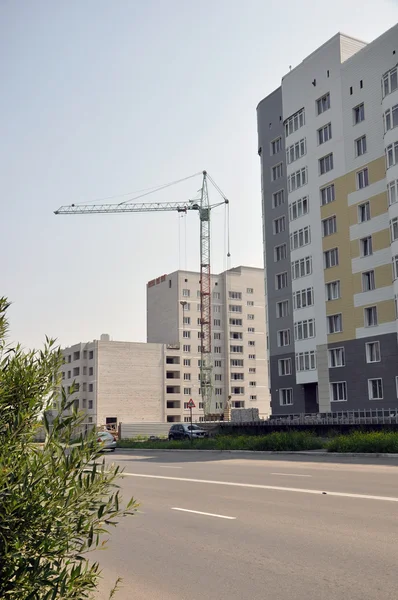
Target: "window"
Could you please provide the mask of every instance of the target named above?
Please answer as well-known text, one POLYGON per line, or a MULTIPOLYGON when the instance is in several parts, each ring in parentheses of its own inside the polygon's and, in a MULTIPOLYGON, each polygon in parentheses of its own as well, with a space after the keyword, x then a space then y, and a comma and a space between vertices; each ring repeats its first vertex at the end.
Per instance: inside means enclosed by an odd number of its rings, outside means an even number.
POLYGON ((375 306, 371 306, 373 307, 368 307, 364 309, 365 325, 365 327, 370 327, 377 326, 378 322, 377 311, 377 307, 375 306))
POLYGON ((328 141, 332 138, 331 123, 329 123, 319 129, 318 130, 318 144, 320 145, 328 141))
POLYGON ((214 299, 218 299, 218 301, 221 297, 221 293, 219 292, 213 292, 213 297, 214 299))
POLYGON ((375 342, 370 342, 365 344, 366 361, 367 363, 380 362, 381 360, 380 346, 380 342, 378 341, 373 341, 375 342))
POLYGON ((394 255, 392 259, 393 271, 393 279, 397 279, 398 277, 398 255, 394 255))
POLYGON ((229 298, 232 299, 241 300, 242 298, 242 293, 240 292, 233 291, 229 291, 229 298))
POLYGON ((375 275, 373 270, 369 270, 371 271, 363 272, 362 275, 362 288, 363 292, 374 290, 376 286, 375 285, 375 275))
POLYGON ((287 287, 288 283, 287 272, 282 272, 284 273, 277 274, 276 277, 276 289, 278 290, 287 287))
POLYGON ((255 346, 255 342, 254 340, 250 340, 249 339, 248 344, 250 347, 254 347, 255 346))
POLYGON ((249 294, 253 294, 254 292, 254 288, 246 288, 246 293, 249 294))
POLYGON ((304 138, 287 148, 286 153, 286 158, 288 165, 295 161, 299 159, 306 154, 306 142, 305 138, 304 138))
POLYGON ((183 317, 183 324, 186 325, 190 325, 191 321, 190 317, 183 317))
POLYGON ((236 395, 243 395, 244 393, 244 387, 232 387, 231 390, 231 394, 236 395))
POLYGON ((242 306, 240 305, 229 305, 229 312, 242 313, 242 306))
POLYGON ((279 390, 279 401, 281 406, 285 406, 292 405, 293 403, 293 389, 291 388, 283 388, 279 390))
POLYGON ((271 155, 274 155, 280 152, 282 148, 282 140, 281 136, 270 142, 271 150, 271 155))
POLYGON ((215 395, 218 396, 222 395, 223 391, 223 389, 218 387, 216 388, 215 389, 215 395))
POLYGON ((361 122, 365 119, 364 104, 362 103, 357 106, 353 108, 353 113, 354 123, 355 125, 360 123, 361 122))
POLYGON ((94 353, 93 351, 89 351, 89 359, 93 359, 94 357, 94 353))
POLYGON ((189 345, 183 345, 183 352, 190 352, 191 350, 191 346, 189 345))
POLYGON ((364 203, 363 203, 358 206, 358 222, 361 223, 365 222, 370 220, 371 217, 370 212, 370 202, 368 201, 364 203))
POLYGON ((272 181, 276 181, 278 179, 282 177, 283 173, 283 168, 282 163, 280 163, 273 167, 272 166, 271 175, 272 181))
POLYGON ((325 286, 326 294, 326 300, 329 301, 335 300, 340 298, 340 280, 336 280, 328 283, 327 282, 325 286))
POLYGON ((243 359, 239 359, 233 358, 235 359, 230 359, 230 366, 233 367, 242 367, 244 366, 244 362, 243 359))
POLYGON ((355 141, 355 153, 357 157, 361 156, 366 153, 367 149, 366 135, 362 136, 356 140, 355 141))
POLYGON ((289 207, 289 220, 292 221, 308 213, 309 211, 309 205, 308 196, 304 196, 296 201, 291 203, 289 207))
POLYGON ((191 373, 184 373, 184 380, 189 380, 187 381, 191 380, 191 373))
POLYGON ((333 168, 333 153, 331 153, 319 159, 319 171, 320 175, 322 175, 332 170, 333 168))
POLYGON ((229 324, 233 326, 242 326, 243 322, 242 319, 230 318, 229 320, 229 324))
POLYGON ((342 315, 340 312, 339 314, 331 315, 327 317, 327 332, 328 334, 332 334, 342 332, 342 315))
POLYGON ((218 353, 221 354, 221 346, 214 346, 214 353, 218 353))
POLYGON ((369 185, 369 181, 368 168, 365 168, 360 171, 357 172, 357 187, 358 189, 362 189, 369 185))
POLYGON ((289 304, 288 300, 282 300, 284 301, 277 302, 276 307, 277 318, 282 318, 288 316, 289 312, 289 304))
POLYGON ((398 180, 396 180, 391 182, 387 184, 388 195, 389 205, 391 205, 397 202, 398 202, 398 180))
POLYGON ((293 306, 294 310, 304 308, 308 306, 312 306, 314 303, 314 295, 313 288, 306 288, 293 293, 293 306))
POLYGON ((249 354, 248 357, 250 360, 254 360, 256 359, 256 355, 254 354, 249 354))
POLYGON ((370 400, 374 400, 383 399, 383 382, 381 378, 378 378, 374 379, 369 379, 368 382, 368 388, 369 398, 370 400))
POLYGON ((190 297, 190 290, 188 289, 183 289, 182 292, 182 296, 185 297, 190 297))
POLYGON ((244 379, 244 373, 231 372, 230 376, 232 381, 239 381, 239 380, 243 381, 244 379))
POLYGON ((191 366, 191 359, 184 359, 183 361, 183 365, 186 366, 191 366))
POLYGON ((94 390, 94 386, 91 382, 88 387, 88 391, 91 392, 95 391, 94 390))
POLYGON ((214 379, 215 377, 215 381, 222 381, 222 375, 220 374, 215 374, 214 379))
POLYGON ((283 216, 278 218, 273 221, 273 231, 274 235, 282 232, 285 231, 285 225, 286 227, 285 220, 285 216, 283 216))
POLYGON ((398 85, 397 79, 398 77, 398 71, 396 66, 388 72, 383 76, 382 82, 383 98, 397 89, 398 85))
POLYGON ((320 189, 321 201, 321 205, 325 205, 334 201, 335 199, 335 188, 334 184, 331 184, 327 186, 320 189))
POLYGON ((253 327, 248 327, 247 331, 250 333, 254 333, 255 332, 255 328, 253 327))
POLYGON ((255 401, 257 400, 257 396, 255 395, 250 395, 250 400, 255 401))
POLYGON ((219 319, 214 319, 214 321, 213 322, 215 327, 217 327, 221 326, 221 320, 219 319))
POLYGON ((221 334, 220 332, 216 332, 215 334, 214 332, 214 340, 221 340, 221 334))
POLYGON ((278 362, 278 370, 279 376, 283 376, 290 375, 291 373, 291 359, 289 358, 285 358, 283 359, 279 359, 278 362))
POLYGON ((315 337, 315 319, 309 319, 307 320, 301 321, 294 323, 295 340, 298 341, 315 337))
POLYGON ((331 390, 331 401, 336 402, 347 401, 347 386, 346 382, 335 382, 330 384, 331 390))
POLYGON ((254 306, 254 301, 249 301, 248 299, 247 304, 247 306, 254 306))
MULTIPOLYGON (((287 346, 290 345, 290 329, 284 329, 286 330, 281 330, 277 332, 277 342, 279 347, 287 346)), ((250 359, 250 354, 249 357, 250 359)))
POLYGON ((254 314, 247 314, 247 319, 250 320, 254 320, 255 318, 254 314))
POLYGON ((387 110, 384 115, 385 132, 386 132, 398 126, 398 104, 387 110))
POLYGON ((213 305, 213 311, 216 313, 220 313, 221 311, 221 306, 219 305, 213 305))
POLYGON ((297 353, 295 358, 296 362, 296 371, 298 372, 314 370, 316 369, 316 358, 315 351, 308 351, 304 352, 297 353))
POLYGON ((386 156, 387 168, 389 168, 397 164, 398 160, 398 141, 397 141, 392 144, 388 145, 386 151, 386 156))
POLYGON ((191 336, 191 332, 189 331, 185 331, 184 329, 183 334, 183 338, 190 338, 191 336))
POLYGON ((192 391, 193 390, 189 387, 184 387, 183 393, 185 394, 183 395, 191 395, 192 391))
POLYGON ((335 233, 336 233, 337 229, 337 221, 336 216, 332 216, 322 221, 322 229, 323 237, 326 237, 335 233))
POLYGON ((75 377, 80 375, 80 369, 79 367, 75 367, 74 369, 73 367, 73 376, 75 377))
POLYGON ((297 279, 308 275, 312 273, 312 256, 307 256, 307 257, 294 261, 291 266, 292 274, 292 279, 297 279))
POLYGON ((309 244, 311 240, 310 233, 310 225, 303 228, 295 231, 290 234, 290 249, 293 250, 297 249, 301 247, 309 244))
POLYGON ((249 373, 251 374, 255 374, 256 372, 256 368, 249 368, 249 373))
POLYGON ((214 365, 217 369, 217 367, 222 367, 222 361, 218 359, 214 361, 214 365))
POLYGON ((283 189, 273 193, 272 198, 272 207, 275 208, 282 205, 284 202, 284 191, 283 189))
POLYGON ((286 243, 278 246, 277 245, 274 249, 274 262, 278 262, 286 258, 287 256, 287 247, 286 243))
POLYGON ((289 190, 291 192, 302 187, 307 184, 308 180, 307 173, 307 167, 304 167, 288 176, 288 180, 289 190))
POLYGON ((230 334, 230 339, 236 339, 240 340, 243 339, 243 333, 241 332, 235 332, 231 331, 230 334))
POLYGON ((334 248, 332 249, 324 252, 324 265, 325 269, 330 268, 339 265, 338 248, 334 248))
POLYGON ((291 134, 296 131, 300 128, 305 125, 305 113, 304 108, 299 111, 293 115, 288 118, 285 122, 285 136, 287 137, 291 134))
POLYGON ((367 236, 367 237, 360 239, 360 244, 361 256, 364 257, 372 255, 373 251, 372 250, 372 238, 371 236, 367 236))
POLYGON ((392 242, 398 239, 398 217, 396 217, 390 220, 390 228, 391 240, 392 242))
POLYGON ((326 110, 330 109, 330 93, 327 93, 316 101, 317 115, 319 115, 326 111, 326 110))
POLYGON ((256 387, 256 381, 249 381, 249 387, 256 387))
POLYGON ((93 400, 89 400, 88 403, 88 409, 93 409, 93 400))
POLYGON ((345 352, 344 347, 338 347, 340 348, 335 348, 331 349, 328 351, 329 359, 329 367, 332 368, 336 368, 345 366, 345 352))
MULTIPOLYGON (((243 346, 239 345, 230 345, 230 353, 243 353, 243 346)), ((221 347, 220 350, 221 352, 221 347)))

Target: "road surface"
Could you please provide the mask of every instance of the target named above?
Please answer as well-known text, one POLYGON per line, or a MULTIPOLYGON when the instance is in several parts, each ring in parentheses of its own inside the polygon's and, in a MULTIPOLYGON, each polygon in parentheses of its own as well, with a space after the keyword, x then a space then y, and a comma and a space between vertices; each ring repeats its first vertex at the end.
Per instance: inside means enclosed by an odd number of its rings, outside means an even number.
POLYGON ((185 452, 160 452, 119 451, 105 458, 110 462, 115 461, 125 469, 122 486, 125 499, 133 495, 141 503, 140 514, 122 521, 114 531, 108 549, 97 554, 104 572, 99 599, 104 600, 115 579, 120 575, 124 581, 116 599, 122 600, 290 600, 396 600, 398 596, 398 461, 377 459, 333 459, 322 457, 286 457, 264 455, 185 452))

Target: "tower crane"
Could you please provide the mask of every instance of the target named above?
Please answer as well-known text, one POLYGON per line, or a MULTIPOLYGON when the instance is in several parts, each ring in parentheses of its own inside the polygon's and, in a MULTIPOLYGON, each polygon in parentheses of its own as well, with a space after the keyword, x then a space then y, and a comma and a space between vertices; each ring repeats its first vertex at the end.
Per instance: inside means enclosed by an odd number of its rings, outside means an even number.
MULTIPOLYGON (((210 259, 211 247, 210 222, 211 210, 222 205, 229 205, 229 201, 224 195, 218 186, 206 171, 202 171, 202 185, 200 189, 200 196, 198 200, 190 200, 180 203, 175 202, 147 203, 135 203, 130 200, 116 204, 74 204, 67 206, 62 206, 54 212, 59 215, 103 214, 126 213, 169 212, 186 213, 190 211, 198 211, 200 224, 200 301, 201 315, 200 319, 201 333, 201 353, 200 372, 201 394, 205 415, 209 415, 212 402, 213 386, 212 331, 211 264, 210 259), (210 205, 208 189, 208 180, 213 185, 222 198, 220 202, 210 205)), ((139 196, 142 197, 174 184, 167 184, 139 196)), ((173 183, 178 183, 182 180, 173 183)))

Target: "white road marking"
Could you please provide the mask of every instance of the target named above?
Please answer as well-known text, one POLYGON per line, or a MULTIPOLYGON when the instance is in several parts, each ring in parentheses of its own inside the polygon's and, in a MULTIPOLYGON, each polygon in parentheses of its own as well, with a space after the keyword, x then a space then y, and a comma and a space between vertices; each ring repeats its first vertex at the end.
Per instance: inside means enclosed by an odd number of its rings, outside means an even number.
POLYGON ((225 519, 230 520, 236 520, 236 517, 234 517, 222 515, 210 513, 198 511, 180 508, 174 507, 170 509, 172 510, 184 512, 197 514, 207 516, 225 519))
POLYGON ((303 474, 298 474, 284 473, 280 473, 274 472, 276 473, 271 473, 271 475, 289 476, 298 477, 307 477, 311 478, 312 476, 313 475, 303 474))
POLYGON ((176 469, 180 469, 183 467, 179 466, 175 466, 161 465, 156 465, 160 468, 176 469))
POLYGON ((362 494, 339 492, 317 490, 300 488, 296 488, 243 483, 210 480, 206 480, 187 478, 182 478, 167 476, 153 475, 124 472, 120 475, 133 477, 165 480, 207 484, 228 486, 279 491, 290 492, 303 493, 315 495, 325 495, 337 497, 344 497, 358 499, 376 500, 381 501, 398 502, 398 497, 380 496, 362 494))

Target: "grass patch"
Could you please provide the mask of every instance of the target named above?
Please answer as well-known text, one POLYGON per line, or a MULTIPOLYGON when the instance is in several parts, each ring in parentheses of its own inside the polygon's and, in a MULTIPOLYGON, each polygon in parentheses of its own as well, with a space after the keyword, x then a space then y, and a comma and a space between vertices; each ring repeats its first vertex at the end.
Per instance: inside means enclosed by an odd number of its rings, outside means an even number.
POLYGON ((173 441, 148 441, 142 442, 135 440, 120 440, 117 445, 121 448, 154 449, 161 449, 230 450, 273 451, 288 451, 311 450, 322 448, 324 444, 322 439, 309 432, 301 432, 294 431, 290 432, 275 432, 267 435, 257 436, 244 435, 238 436, 227 435, 227 436, 220 435, 213 438, 209 438, 198 440, 173 441))
POLYGON ((394 432, 365 432, 357 431, 347 435, 339 435, 335 437, 327 443, 327 450, 331 452, 379 453, 398 453, 398 433, 394 432))

